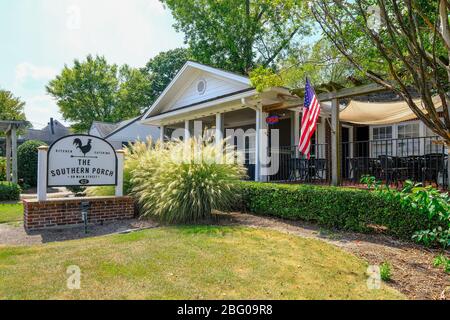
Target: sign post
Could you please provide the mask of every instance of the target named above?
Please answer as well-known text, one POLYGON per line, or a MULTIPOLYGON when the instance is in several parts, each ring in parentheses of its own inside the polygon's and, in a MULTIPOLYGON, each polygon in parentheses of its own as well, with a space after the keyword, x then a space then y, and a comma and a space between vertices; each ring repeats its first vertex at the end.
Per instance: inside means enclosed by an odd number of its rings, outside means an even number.
POLYGON ((117 184, 115 188, 115 195, 119 197, 119 196, 123 196, 123 175, 124 155, 124 151, 122 150, 118 150, 116 151, 117 161, 117 168, 118 166, 117 175, 117 184))
POLYGON ((39 147, 38 148, 38 167, 37 178, 38 182, 37 189, 37 195, 38 201, 45 201, 46 199, 47 183, 47 156, 48 146, 41 146, 39 147))

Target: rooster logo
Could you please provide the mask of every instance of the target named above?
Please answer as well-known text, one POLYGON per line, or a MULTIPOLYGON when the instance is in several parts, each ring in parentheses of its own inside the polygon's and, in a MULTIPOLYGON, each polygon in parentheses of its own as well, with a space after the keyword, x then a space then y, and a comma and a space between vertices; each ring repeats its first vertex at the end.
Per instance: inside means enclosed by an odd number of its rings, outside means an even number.
POLYGON ((82 152, 84 157, 86 157, 86 154, 90 151, 92 147, 91 143, 92 141, 92 139, 88 139, 88 141, 86 145, 83 145, 81 140, 79 138, 75 138, 73 142, 73 146, 74 144, 78 150, 79 149, 82 152))

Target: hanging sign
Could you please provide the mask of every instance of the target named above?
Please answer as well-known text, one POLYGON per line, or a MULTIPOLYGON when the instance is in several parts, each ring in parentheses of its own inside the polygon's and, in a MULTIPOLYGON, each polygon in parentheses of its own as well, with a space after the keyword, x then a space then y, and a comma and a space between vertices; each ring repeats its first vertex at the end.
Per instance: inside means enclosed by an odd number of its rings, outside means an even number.
POLYGON ((66 186, 94 186, 117 185, 117 157, 114 149, 108 141, 95 136, 79 134, 62 137, 53 143, 48 150, 47 175, 47 187, 66 186))
POLYGON ((266 123, 270 125, 273 124, 275 124, 279 122, 279 116, 277 115, 272 115, 267 117, 266 118, 266 123))

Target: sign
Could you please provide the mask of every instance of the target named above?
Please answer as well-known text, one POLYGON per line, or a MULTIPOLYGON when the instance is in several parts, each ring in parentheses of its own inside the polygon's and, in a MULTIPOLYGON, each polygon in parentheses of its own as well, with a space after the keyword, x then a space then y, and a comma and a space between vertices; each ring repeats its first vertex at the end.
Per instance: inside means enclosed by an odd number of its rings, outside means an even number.
POLYGON ((274 115, 266 117, 266 123, 270 125, 273 124, 275 124, 279 122, 279 116, 277 115, 274 115))
POLYGON ((108 141, 95 136, 79 134, 62 137, 53 143, 48 150, 47 175, 47 187, 66 186, 94 186, 117 185, 117 157, 114 149, 108 141))

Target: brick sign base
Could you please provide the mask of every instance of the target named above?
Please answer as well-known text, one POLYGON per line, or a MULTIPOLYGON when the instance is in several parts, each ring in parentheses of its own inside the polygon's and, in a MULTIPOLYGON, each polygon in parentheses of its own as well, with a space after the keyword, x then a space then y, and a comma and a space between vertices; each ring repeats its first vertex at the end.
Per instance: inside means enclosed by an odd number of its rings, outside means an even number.
POLYGON ((132 198, 127 196, 120 197, 97 197, 75 198, 62 198, 39 201, 35 199, 29 200, 23 199, 24 213, 24 226, 26 230, 33 230, 51 228, 61 226, 78 225, 83 224, 81 212, 81 202, 88 202, 90 206, 88 210, 88 224, 98 224, 126 219, 130 219, 134 217, 134 203, 132 198))

